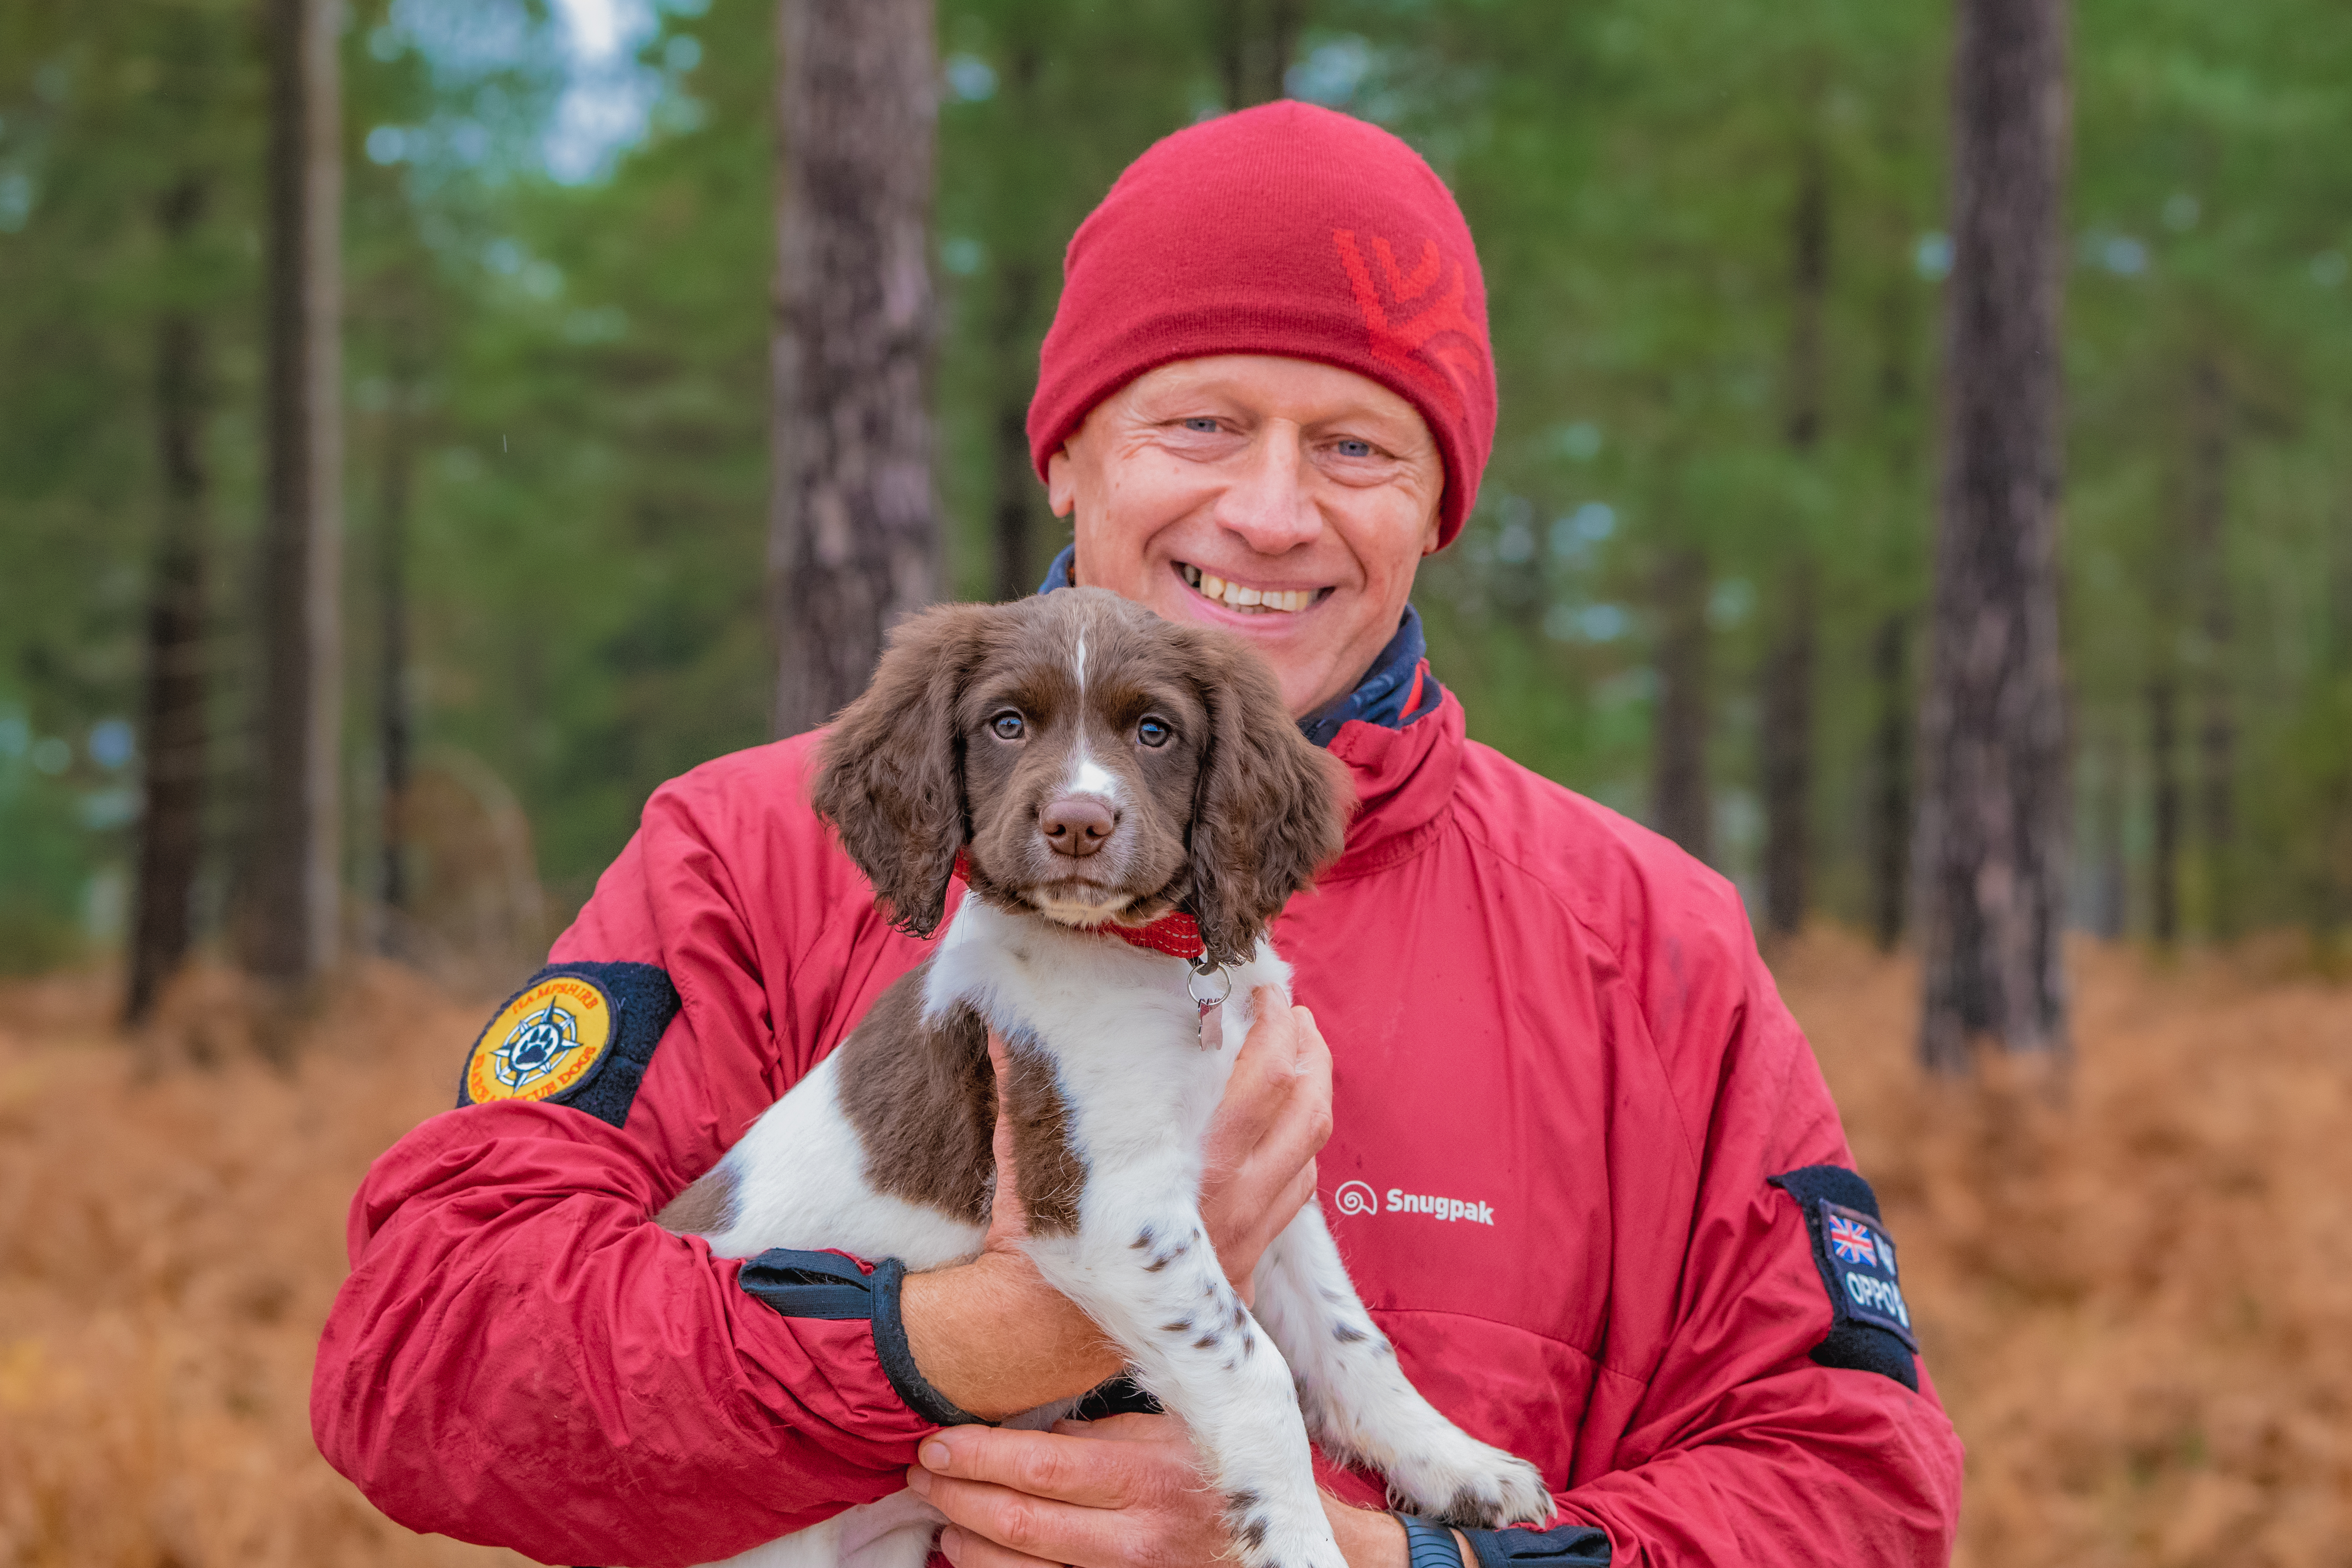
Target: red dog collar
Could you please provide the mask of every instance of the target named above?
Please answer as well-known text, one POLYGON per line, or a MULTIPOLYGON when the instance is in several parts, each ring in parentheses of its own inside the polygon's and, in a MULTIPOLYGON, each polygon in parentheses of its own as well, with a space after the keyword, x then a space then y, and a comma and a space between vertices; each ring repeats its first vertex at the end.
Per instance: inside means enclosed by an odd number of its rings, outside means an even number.
MULTIPOLYGON (((1134 927, 1108 922, 1091 929, 1100 934, 1110 935, 1139 948, 1192 962, 1202 957, 1205 951, 1195 919, 1185 912, 1173 910, 1145 925, 1134 927)), ((971 885, 968 856, 960 850, 953 867, 955 877, 971 885)))

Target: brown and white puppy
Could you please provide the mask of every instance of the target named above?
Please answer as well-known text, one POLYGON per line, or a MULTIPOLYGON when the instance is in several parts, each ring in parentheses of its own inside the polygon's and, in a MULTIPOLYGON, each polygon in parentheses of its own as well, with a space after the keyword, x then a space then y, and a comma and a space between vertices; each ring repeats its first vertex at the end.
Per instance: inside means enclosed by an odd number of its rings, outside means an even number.
MULTIPOLYGON (((990 1211, 996 1090, 986 1047, 992 1026, 1008 1043, 1007 1109, 1035 1265, 1122 1346, 1138 1381, 1187 1424, 1249 1568, 1343 1568, 1313 1484, 1308 1444, 1383 1471, 1403 1507, 1475 1527, 1548 1520, 1550 1500, 1534 1468, 1464 1435, 1413 1391, 1361 1306, 1313 1202, 1270 1246, 1254 1273, 1255 1316, 1223 1278, 1197 1211, 1203 1136, 1230 1072, 1233 1051, 1202 1049, 1206 1007, 1222 1005, 1224 1041, 1244 1037, 1257 986, 1287 996, 1288 971, 1264 939, 1267 923, 1341 845, 1341 770, 1299 734, 1258 658, 1224 633, 1170 623, 1108 592, 1072 589, 1006 605, 937 608, 902 626, 867 692, 844 712, 824 745, 813 798, 900 925, 919 935, 937 930, 960 861, 971 890, 933 955, 895 984, 854 1031, 661 1218, 707 1236, 719 1256, 828 1247, 929 1269, 976 1255, 990 1211), (1165 940, 1180 911, 1197 922, 1197 944, 1165 940), (1159 950, 1116 935, 1149 927, 1159 950)), ((919 1568, 940 1520, 904 1492, 743 1554, 737 1563, 919 1568)))

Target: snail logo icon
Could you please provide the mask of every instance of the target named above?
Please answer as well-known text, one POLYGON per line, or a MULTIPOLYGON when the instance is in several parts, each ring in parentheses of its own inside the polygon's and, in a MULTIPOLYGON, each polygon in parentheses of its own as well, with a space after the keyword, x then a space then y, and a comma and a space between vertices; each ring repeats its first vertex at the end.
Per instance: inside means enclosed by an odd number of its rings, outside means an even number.
POLYGON ((1351 1180, 1341 1184, 1334 1194, 1335 1205, 1341 1214, 1351 1215, 1379 1212, 1380 1203, 1375 1191, 1363 1182, 1351 1180))

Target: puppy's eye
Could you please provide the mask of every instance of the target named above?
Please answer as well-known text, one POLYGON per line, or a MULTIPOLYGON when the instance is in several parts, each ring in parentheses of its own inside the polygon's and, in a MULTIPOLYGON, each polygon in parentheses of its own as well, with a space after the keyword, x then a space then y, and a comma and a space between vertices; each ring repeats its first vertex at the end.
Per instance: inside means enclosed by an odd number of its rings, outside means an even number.
POLYGON ((1163 746, 1173 737, 1174 731, 1171 726, 1157 717, 1147 717, 1138 724, 1137 738, 1144 746, 1156 748, 1163 746))
POLYGON ((1025 732, 1024 721, 1019 713, 1008 710, 993 717, 990 721, 990 729, 998 739, 1010 742, 1022 739, 1025 732))

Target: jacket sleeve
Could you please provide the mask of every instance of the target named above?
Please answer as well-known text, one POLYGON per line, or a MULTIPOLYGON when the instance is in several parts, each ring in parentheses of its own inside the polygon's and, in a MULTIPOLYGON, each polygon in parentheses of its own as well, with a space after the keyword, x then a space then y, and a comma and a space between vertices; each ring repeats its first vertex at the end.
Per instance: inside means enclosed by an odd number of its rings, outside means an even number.
MULTIPOLYGON (((1639 1393, 1610 1467, 1558 1497, 1562 1520, 1605 1530, 1614 1568, 1686 1568, 1736 1562, 1751 1568, 1874 1568, 1948 1563, 1957 1531, 1963 1451, 1928 1378, 1899 1339, 1880 1331, 1864 1354, 1841 1350, 1853 1326, 1835 1311, 1800 1200, 1772 1178, 1822 1165, 1851 1193, 1853 1157, 1813 1056, 1758 955, 1735 895, 1710 875, 1702 905, 1675 939, 1676 950, 1643 971, 1642 1020, 1667 1071, 1686 1131, 1691 1181, 1662 1184, 1683 1213, 1660 1215, 1648 1234, 1681 1242, 1643 1254, 1638 1241, 1620 1242, 1615 1290, 1646 1305, 1612 1348, 1612 1363, 1640 1373, 1639 1393)), ((1487 1568, 1510 1561, 1513 1531, 1478 1542, 1487 1568)))
POLYGON ((411 1528, 514 1548, 548 1563, 663 1565, 713 1561, 897 1489, 920 1436, 933 1428, 895 1392, 864 1319, 785 1316, 738 1286, 739 1266, 650 1219, 813 1062, 819 1020, 845 1007, 840 952, 799 937, 845 921, 803 859, 835 856, 819 833, 727 819, 727 782, 690 775, 649 803, 644 825, 553 953, 557 961, 647 963, 664 969, 680 999, 617 1126, 572 1104, 510 1100, 464 1106, 424 1122, 374 1163, 351 1211, 352 1272, 326 1323, 313 1380, 312 1425, 322 1453, 384 1512, 411 1528), (750 869, 719 851, 749 832, 750 869))

